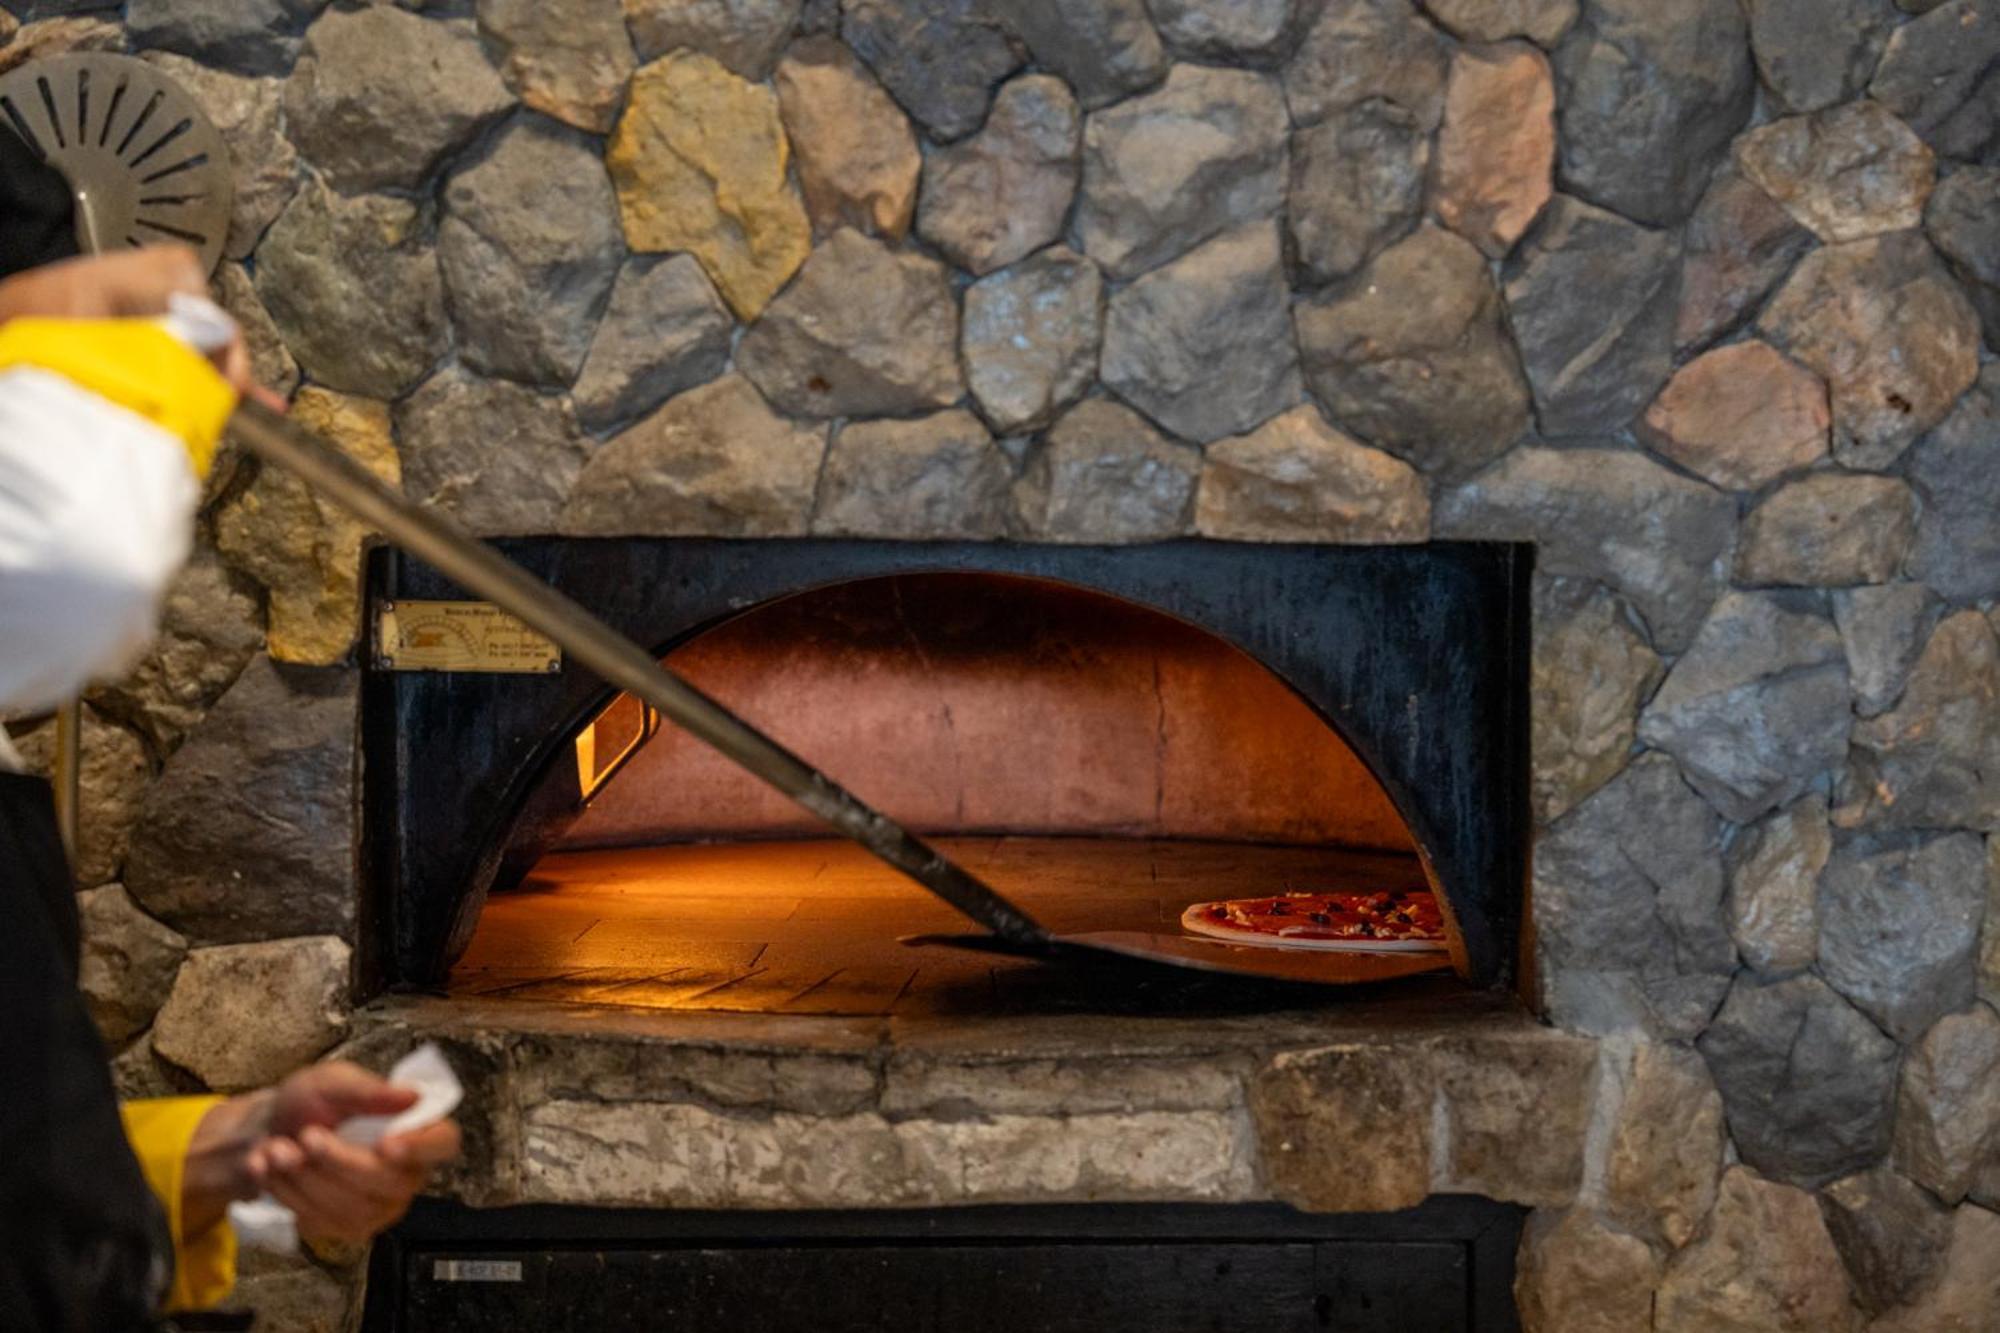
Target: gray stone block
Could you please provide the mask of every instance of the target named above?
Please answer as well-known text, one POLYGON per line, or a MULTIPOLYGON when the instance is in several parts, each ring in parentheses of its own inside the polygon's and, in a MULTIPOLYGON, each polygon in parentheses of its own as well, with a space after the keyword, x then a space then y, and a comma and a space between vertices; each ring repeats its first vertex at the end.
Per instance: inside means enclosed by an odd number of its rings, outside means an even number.
POLYGON ((1110 400, 1098 398, 1083 401, 1060 417, 1031 455, 1016 490, 1016 501, 1026 534, 1039 539, 1074 542, 1140 542, 1185 535, 1191 526, 1191 508, 1201 467, 1199 451, 1169 440, 1134 411, 1110 400))
POLYGON ((1718 602, 1691 646, 1675 664, 1641 718, 1640 739, 1679 758, 1691 782, 1727 819, 1744 824, 1794 799, 1845 759, 1851 722, 1849 689, 1841 640, 1835 628, 1808 595, 1731 592, 1718 602))
POLYGON ((1643 618, 1656 648, 1672 654, 1688 647, 1722 585, 1735 528, 1735 503, 1723 493, 1670 471, 1633 450, 1616 448, 1556 449, 1523 446, 1456 489, 1439 497, 1434 521, 1438 536, 1538 541, 1542 573, 1591 577, 1624 594, 1643 618))
POLYGON ((1073 97, 1061 81, 1043 74, 1014 78, 1001 89, 983 128, 968 139, 930 152, 924 165, 916 218, 917 231, 960 267, 980 276, 1021 259, 1055 240, 1062 232, 1076 188, 1082 120, 1073 97))
POLYGON ((1151 85, 1167 72, 1168 57, 1143 0, 1011 0, 994 8, 1038 62, 1071 85, 1086 109, 1109 104, 1151 85))
POLYGON ((830 445, 819 489, 812 530, 819 534, 883 538, 992 540, 1005 534, 1011 513, 1010 492, 1014 476, 1009 460, 977 417, 962 408, 910 421, 851 422, 840 429, 830 445))
POLYGON ((577 379, 624 255, 616 198, 596 140, 565 126, 531 117, 514 121, 445 183, 437 250, 461 357, 472 368, 525 383, 561 388, 577 379))
POLYGON ((1276 223, 1264 221, 1221 236, 1118 290, 1108 302, 1100 374, 1105 385, 1168 431, 1198 443, 1245 432, 1299 401, 1301 390, 1296 352, 1290 336, 1290 312, 1276 223))
POLYGON ((570 491, 592 450, 566 400, 509 382, 487 379, 456 365, 434 376, 397 408, 395 418, 406 495, 445 512, 471 532, 482 536, 539 535, 553 530, 570 491))
POLYGON ((277 666, 258 656, 177 751, 144 797, 127 868, 126 886, 139 904, 201 945, 305 934, 345 934, 353 928, 358 895, 355 874, 355 756, 358 677, 351 671, 277 666))
POLYGON ((740 340, 736 367, 781 411, 809 417, 905 415, 954 406, 965 390, 957 353, 960 312, 944 266, 915 252, 896 251, 845 228, 816 249, 792 284, 740 340))
POLYGON ((2000 167, 1962 166, 1943 180, 1932 195, 1923 220, 1929 237, 1966 288, 1980 314, 1988 348, 2000 348, 2000 167))
POLYGON ((1538 819, 1552 822, 1615 776, 1629 761, 1636 736, 1638 708, 1663 675, 1662 663, 1633 624, 1623 599, 1587 579, 1541 578, 1534 586, 1534 639, 1531 684, 1534 813, 1538 819))
POLYGON ((1287 233, 1295 266, 1308 282, 1325 283, 1349 274, 1415 227, 1421 212, 1430 155, 1430 138, 1399 108, 1382 102, 1367 102, 1340 111, 1293 136, 1289 187, 1285 204, 1287 233))
POLYGON ((1537 846, 1533 887, 1543 975, 1551 989, 1592 1030, 1638 1025, 1660 1036, 1688 1038, 1701 1030, 1737 962, 1722 907, 1724 884, 1719 823, 1712 809, 1683 781, 1674 762, 1663 754, 1644 755, 1547 830, 1537 846), (1625 977, 1629 984, 1592 997, 1573 976, 1607 973, 1625 977))
POLYGON ((1942 420, 1977 377, 1980 331, 1976 312, 1920 233, 1912 231, 1818 249, 1805 257, 1760 316, 1759 329, 1796 359, 1828 379, 1833 417, 1832 455, 1850 469, 1883 470, 1895 462, 1918 438, 1942 420))
POLYGON ((1820 1192, 1820 1204, 1827 1227, 1853 1280, 1857 1297, 1864 1309, 1875 1315, 1911 1300, 1931 1282, 1943 1260, 1949 1241, 1951 1215, 1922 1189, 1886 1166, 1836 1181, 1820 1192))
POLYGON ((357 9, 337 8, 324 13, 310 28, 284 97, 288 131, 302 153, 342 191, 416 188, 452 150, 467 144, 479 129, 514 104, 511 95, 483 53, 472 21, 421 17, 393 4, 374 4, 357 9))
POLYGON ((1186 65, 1178 67, 1160 89, 1089 116, 1085 129, 1081 193, 1075 226, 1084 250, 1115 279, 1136 277, 1227 231, 1276 213, 1283 195, 1288 122, 1276 82, 1252 72, 1186 65))
POLYGON ((978 128, 986 116, 994 86, 1023 63, 1024 55, 993 16, 984 0, 847 0, 841 21, 841 34, 847 44, 868 64, 899 104, 942 140, 956 139, 978 128))
POLYGON ((682 48, 712 56, 738 76, 757 82, 766 79, 801 18, 802 0, 624 0, 625 19, 642 60, 649 61, 682 48))
POLYGON ((973 401, 995 430, 1008 434, 1046 425, 1089 387, 1096 377, 1104 320, 1104 283, 1094 262, 1058 245, 971 285, 965 292, 961 349, 973 401))
POLYGON ((1319 6, 1283 70, 1285 97, 1296 125, 1310 125, 1341 110, 1374 99, 1399 107, 1426 133, 1435 128, 1441 118, 1447 67, 1447 43, 1408 0, 1354 0, 1319 6))
POLYGON ((1867 719, 1883 713, 1900 699, 1907 681, 1938 620, 1941 608, 1937 596, 1922 583, 1894 583, 1841 590, 1832 595, 1832 611, 1843 638, 1858 715, 1867 719))
POLYGON ((1896 29, 1890 37, 1867 92, 1898 115, 1945 156, 1972 159, 1991 146, 1994 128, 1991 100, 1997 90, 1989 68, 2000 55, 2000 16, 1979 0, 1949 0, 1896 29))
POLYGON ((1965 1007, 1975 996, 1978 936, 1985 905, 1985 852, 1979 837, 1962 833, 1922 839, 1909 835, 1859 836, 1838 844, 1822 876, 1819 973, 1899 1041, 1915 1041, 1941 1016, 1965 1007))
POLYGON ((1677 238, 1670 232, 1648 229, 1562 194, 1550 202, 1541 224, 1502 270, 1509 320, 1534 397, 1542 432, 1551 436, 1582 435, 1620 430, 1643 410, 1670 374, 1680 253, 1677 238))
POLYGON ((258 74, 281 74, 290 67, 298 51, 305 26, 325 8, 328 0, 134 0, 126 7, 125 27, 132 46, 170 51, 195 58, 210 66, 258 74))
POLYGON ((1984 1003, 1977 1003, 1939 1019, 1911 1049, 1905 1061, 1899 1086, 1892 1158, 1898 1170, 1927 1188, 1949 1206, 1964 1200, 1983 1172, 2000 1163, 2000 1022, 2000 1016, 1984 1003))
POLYGON ((1350 282, 1295 306, 1295 322, 1308 384, 1339 425, 1449 481, 1474 473, 1519 440, 1530 424, 1528 391, 1516 353, 1503 327, 1499 294, 1481 254, 1468 242, 1441 228, 1424 227, 1379 255, 1350 282))
POLYGON ((1693 211, 1725 146, 1749 118, 1756 90, 1747 21, 1737 0, 1693 0, 1661 5, 1650 0, 1585 0, 1580 17, 1555 52, 1561 173, 1570 191, 1651 227, 1676 224, 1693 211))
POLYGON ((1207 463, 1196 501, 1196 527, 1204 536, 1237 541, 1389 543, 1418 542, 1429 536, 1430 501, 1423 478, 1409 465, 1384 452, 1367 447, 1328 425, 1316 406, 1303 405, 1270 420, 1254 432, 1212 443, 1205 452, 1207 463))
POLYGON ((1697 1044, 1723 1097, 1730 1135, 1743 1160, 1767 1175, 1812 1186, 1875 1165, 1888 1149, 1899 1050, 1895 1042, 1825 983, 1809 973, 1776 983, 1761 983, 1746 972, 1737 978, 1715 1020, 1697 1044))
POLYGON ((1855 817, 1870 825, 1897 828, 2000 828, 2000 711, 1992 703, 2000 694, 2000 639, 1989 622, 1976 612, 1964 611, 1945 619, 1931 635, 1895 707, 1854 727, 1854 753, 1843 793, 1856 808, 1855 817))
POLYGON ((1832 853, 1832 832, 1826 798, 1815 791, 1740 831, 1728 850, 1730 931, 1743 960, 1765 978, 1776 979, 1803 971, 1818 958, 1818 879, 1832 853))
POLYGON ((386 195, 342 196, 319 182, 308 183, 272 227, 258 253, 255 286, 285 342, 313 379, 333 389, 387 399, 399 397, 422 380, 449 346, 449 333, 442 283, 431 247, 434 237, 428 208, 386 195))
POLYGON ((1750 36, 1758 72, 1780 107, 1793 112, 1812 111, 1851 100, 1865 88, 1900 17, 1889 0, 1747 0, 1750 36))
POLYGON ((675 395, 718 377, 727 365, 735 328, 733 318, 693 256, 679 254, 667 257, 635 256, 621 269, 572 392, 577 415, 586 426, 596 431, 641 417, 675 395))
POLYGON ((733 373, 682 394, 596 451, 579 477, 560 520, 560 530, 569 535, 797 536, 806 533, 825 450, 826 426, 792 421, 774 413, 746 378, 733 373))
POLYGON ((1896 478, 1822 471, 1787 483, 1763 499, 1746 519, 1739 547, 1736 578, 1740 585, 1845 587, 1886 582, 1899 572, 1914 538, 1917 519, 1917 498, 1906 484, 1896 478))
POLYGON ((196 949, 189 953, 151 1035, 156 1053, 217 1091, 235 1092, 268 1086, 327 1051, 339 1040, 347 1025, 351 951, 347 943, 329 935, 196 949))
POLYGON ((149 1026, 173 987, 174 978, 187 951, 186 938, 142 912, 121 886, 113 884, 78 894, 83 944, 78 984, 93 1020, 107 1045, 120 1046, 149 1026))
POLYGON ((1911 577, 1927 584, 1952 603, 1968 603, 2000 595, 2000 524, 1993 520, 2000 507, 2000 387, 2000 365, 1988 365, 1973 388, 1944 421, 1911 451, 1907 473, 1925 499, 1910 570, 1911 577))
POLYGON ((1670 1259, 1655 1302, 1655 1328, 1661 1333, 1718 1333, 1722 1330, 1758 1330, 1762 1333, 1842 1333, 1853 1325, 1847 1277, 1811 1193, 1764 1180, 1743 1166, 1728 1170, 1706 1233, 1670 1259))

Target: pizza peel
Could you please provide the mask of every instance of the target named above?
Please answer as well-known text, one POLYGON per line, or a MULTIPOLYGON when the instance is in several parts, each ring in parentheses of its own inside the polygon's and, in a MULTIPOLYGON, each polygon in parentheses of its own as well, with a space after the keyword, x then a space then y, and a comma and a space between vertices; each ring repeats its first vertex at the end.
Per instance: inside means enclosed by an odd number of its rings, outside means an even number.
POLYGON ((486 600, 556 642, 574 660, 610 684, 654 706, 660 713, 985 928, 986 934, 914 936, 906 943, 942 945, 1049 961, 1113 960, 1293 982, 1351 985, 1448 968, 1445 953, 1347 954, 1248 947, 1188 936, 1134 932, 1052 933, 1017 904, 664 666, 655 656, 439 513, 419 506, 383 485, 373 474, 285 418, 247 400, 231 419, 230 436, 262 460, 290 471, 474 596, 486 600))
MULTIPOLYGON (((1194 936, 1118 931, 1056 935, 1012 901, 665 667, 655 656, 442 515, 411 502, 333 447, 277 413, 246 399, 228 424, 228 437, 265 463, 287 470, 464 589, 546 636, 608 685, 630 693, 983 927, 985 934, 914 936, 906 943, 950 946, 1042 960, 1156 965, 1288 982, 1354 984, 1438 970, 1450 964, 1443 953, 1351 954, 1248 947, 1194 936)), ((227 148, 190 97, 154 67, 131 57, 97 54, 30 63, 0 80, 0 112, 71 185, 77 197, 79 241, 86 250, 175 239, 195 246, 212 267, 222 251, 232 193, 227 148)))
POLYGON ((210 273, 220 260, 229 229, 235 184, 224 138, 189 93, 157 67, 139 58, 104 51, 57 56, 25 63, 0 77, 0 118, 40 160, 60 172, 73 190, 78 247, 87 253, 170 242, 189 245, 210 273))

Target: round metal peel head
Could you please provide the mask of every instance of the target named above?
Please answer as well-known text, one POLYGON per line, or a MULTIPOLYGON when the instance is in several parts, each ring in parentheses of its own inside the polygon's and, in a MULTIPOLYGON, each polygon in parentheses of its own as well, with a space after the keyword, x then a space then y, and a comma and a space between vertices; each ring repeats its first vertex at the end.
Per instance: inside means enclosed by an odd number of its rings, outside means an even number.
POLYGON ((86 53, 30 62, 0 77, 0 116, 37 156, 62 173, 76 194, 78 243, 86 253, 178 241, 195 249, 211 272, 220 259, 229 226, 234 187, 228 152, 221 135, 186 90, 142 59, 110 53, 86 53))

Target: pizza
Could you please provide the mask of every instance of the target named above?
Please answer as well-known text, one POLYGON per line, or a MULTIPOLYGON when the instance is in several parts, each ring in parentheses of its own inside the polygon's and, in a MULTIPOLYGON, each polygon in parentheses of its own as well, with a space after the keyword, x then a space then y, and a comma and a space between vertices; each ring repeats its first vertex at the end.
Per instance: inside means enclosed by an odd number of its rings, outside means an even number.
POLYGON ((1196 903, 1182 914, 1182 926, 1192 933, 1252 946, 1359 952, 1437 952, 1446 949, 1443 917, 1433 892, 1409 890, 1286 893, 1279 896, 1196 903))

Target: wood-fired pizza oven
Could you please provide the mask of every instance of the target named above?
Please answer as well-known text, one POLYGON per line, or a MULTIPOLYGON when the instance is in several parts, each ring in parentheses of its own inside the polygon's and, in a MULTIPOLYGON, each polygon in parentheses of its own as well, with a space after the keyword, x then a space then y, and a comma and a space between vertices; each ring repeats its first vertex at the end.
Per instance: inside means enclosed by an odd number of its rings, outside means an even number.
MULTIPOLYGON (((1512 983, 1523 919, 1526 842, 1527 553, 1499 543, 1384 547, 1249 546, 1197 541, 1115 548, 811 540, 527 540, 506 544, 510 555, 660 654, 687 677, 867 800, 925 835, 1058 930, 1173 930, 1189 902, 1324 887, 1435 887, 1450 910, 1449 969, 1476 988, 1512 983)), ((377 929, 369 968, 386 986, 579 1003, 731 1012, 878 1015, 1027 1007, 1065 995, 1064 968, 901 942, 905 937, 968 929, 955 912, 578 668, 508 673, 394 670, 376 653, 365 700, 366 857, 377 929)), ((461 596, 429 570, 384 551, 371 575, 376 609, 461 596)))

